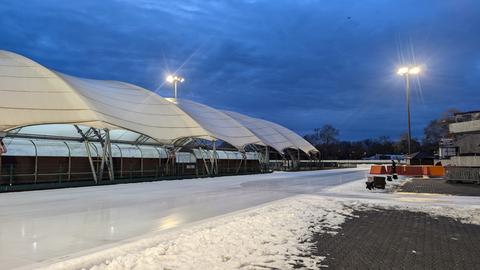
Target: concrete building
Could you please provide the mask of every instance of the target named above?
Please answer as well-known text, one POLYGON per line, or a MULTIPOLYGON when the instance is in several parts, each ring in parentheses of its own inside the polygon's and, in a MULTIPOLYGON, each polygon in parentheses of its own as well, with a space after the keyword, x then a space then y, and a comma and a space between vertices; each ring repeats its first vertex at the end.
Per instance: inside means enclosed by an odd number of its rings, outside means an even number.
POLYGON ((453 138, 452 142, 448 144, 447 148, 455 148, 455 155, 442 160, 442 163, 447 166, 446 172, 446 176, 448 180, 480 183, 480 111, 470 111, 472 112, 458 113, 455 116, 455 123, 449 124, 449 130, 453 138))

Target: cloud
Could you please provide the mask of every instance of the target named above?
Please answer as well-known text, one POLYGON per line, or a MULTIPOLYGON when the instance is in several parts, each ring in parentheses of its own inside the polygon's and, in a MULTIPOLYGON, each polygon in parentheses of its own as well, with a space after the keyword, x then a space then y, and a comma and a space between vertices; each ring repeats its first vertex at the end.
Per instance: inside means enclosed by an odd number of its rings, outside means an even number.
POLYGON ((343 137, 350 139, 384 135, 398 137, 404 130, 404 82, 394 74, 395 70, 400 64, 415 62, 424 64, 425 73, 421 75, 420 84, 414 83, 412 108, 415 134, 421 136, 424 124, 451 106, 466 110, 477 109, 480 99, 478 94, 480 57, 478 50, 480 18, 475 11, 480 9, 480 3, 474 0, 384 1, 322 1, 300 0, 259 1, 237 0, 228 1, 200 0, 170 1, 149 0, 61 1, 24 1, 4 0, 0 12, 0 47, 26 55, 51 68, 74 75, 91 78, 121 80, 137 84, 166 96, 171 94, 171 89, 162 83, 167 72, 178 72, 188 79, 180 88, 180 96, 193 99, 219 108, 233 110, 275 121, 303 133, 329 122, 340 129, 343 137))

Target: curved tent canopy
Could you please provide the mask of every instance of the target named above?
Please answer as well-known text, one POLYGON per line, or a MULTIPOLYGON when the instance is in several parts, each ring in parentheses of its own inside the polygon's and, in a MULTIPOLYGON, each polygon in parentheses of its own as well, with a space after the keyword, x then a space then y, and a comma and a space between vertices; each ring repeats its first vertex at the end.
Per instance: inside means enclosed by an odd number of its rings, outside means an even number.
POLYGON ((111 140, 136 141, 141 134, 160 143, 173 144, 180 139, 197 137, 211 140, 218 139, 231 144, 240 149, 249 144, 263 144, 271 146, 280 152, 287 148, 302 149, 306 154, 316 149, 292 131, 273 123, 231 112, 223 112, 201 104, 186 100, 170 101, 161 97, 155 93, 128 83, 113 81, 103 81, 79 78, 52 71, 29 59, 11 52, 0 51, 0 132, 15 132, 34 133, 38 134, 59 132, 71 132, 72 128, 68 131, 61 124, 73 124, 85 127, 106 128, 110 129, 111 140), (34 132, 42 126, 46 129, 40 132, 34 132))
POLYGON ((78 124, 100 128, 119 129, 130 130, 150 137, 161 143, 172 143, 181 138, 209 136, 208 132, 202 128, 199 124, 175 105, 154 93, 140 87, 120 82, 83 79, 54 72, 29 59, 10 52, 0 51, 0 116, 0 131, 6 131, 25 126, 47 124, 78 124))
POLYGON ((182 99, 176 99, 166 98, 175 104, 201 125, 206 130, 209 132, 211 137, 224 141, 232 145, 238 149, 243 149, 246 145, 255 144, 263 145, 262 141, 248 129, 237 121, 225 113, 221 111, 205 105, 188 100, 182 99))
POLYGON ((318 150, 300 136, 285 127, 279 125, 268 121, 247 116, 239 113, 228 111, 223 111, 228 115, 235 119, 251 131, 267 145, 272 147, 280 153, 283 153, 285 149, 290 148, 299 149, 308 154, 318 152, 318 150))
POLYGON ((318 152, 318 150, 312 145, 307 141, 296 133, 289 129, 285 128, 285 127, 275 123, 260 119, 257 119, 257 120, 265 122, 279 132, 291 142, 296 147, 293 147, 301 150, 307 154, 314 153, 318 152))

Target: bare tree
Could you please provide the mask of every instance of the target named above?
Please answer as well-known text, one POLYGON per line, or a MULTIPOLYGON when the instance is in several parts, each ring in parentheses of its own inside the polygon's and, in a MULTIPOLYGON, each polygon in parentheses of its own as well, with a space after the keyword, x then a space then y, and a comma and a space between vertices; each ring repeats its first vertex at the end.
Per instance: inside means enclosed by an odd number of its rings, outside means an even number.
POLYGON ((314 140, 315 144, 324 144, 328 145, 333 143, 338 142, 339 130, 329 124, 326 124, 320 128, 315 128, 314 131, 314 140))
POLYGON ((424 150, 433 153, 438 146, 439 141, 443 138, 447 138, 449 134, 449 127, 448 129, 449 124, 454 122, 454 114, 460 111, 456 109, 450 109, 444 112, 440 118, 430 121, 428 125, 424 129, 424 137, 422 142, 424 150))

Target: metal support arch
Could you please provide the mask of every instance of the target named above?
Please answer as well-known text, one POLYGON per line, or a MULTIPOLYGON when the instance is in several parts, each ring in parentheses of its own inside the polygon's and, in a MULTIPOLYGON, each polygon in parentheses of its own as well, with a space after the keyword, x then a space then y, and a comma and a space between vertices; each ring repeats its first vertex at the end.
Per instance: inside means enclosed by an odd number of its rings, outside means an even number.
MULTIPOLYGON (((86 134, 76 125, 73 126, 77 129, 77 132, 82 136, 83 140, 85 146, 89 161, 90 167, 91 167, 92 175, 93 178, 95 183, 98 183, 97 175, 95 167, 93 161, 91 153, 90 145, 87 134, 86 134)), ((89 134, 90 128, 89 131, 87 131, 89 134)))

